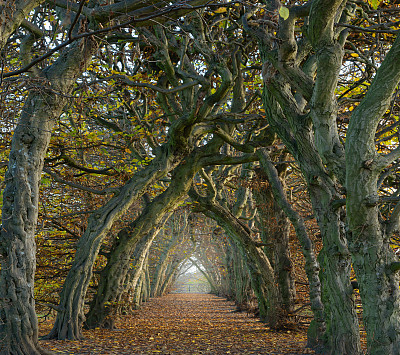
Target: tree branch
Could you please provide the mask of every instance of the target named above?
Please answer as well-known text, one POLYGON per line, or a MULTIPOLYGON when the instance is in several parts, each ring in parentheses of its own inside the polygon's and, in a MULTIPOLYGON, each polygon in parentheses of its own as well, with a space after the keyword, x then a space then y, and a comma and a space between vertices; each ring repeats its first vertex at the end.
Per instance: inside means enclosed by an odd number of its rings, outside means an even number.
POLYGON ((389 264, 388 263, 387 268, 386 266, 388 272, 395 273, 399 271, 400 271, 400 262, 393 262, 389 264))
MULTIPOLYGON (((150 15, 138 18, 134 17, 123 23, 80 34, 72 37, 52 49, 43 55, 37 58, 27 65, 18 70, 6 73, 3 73, 2 78, 12 77, 26 72, 31 68, 45 59, 46 59, 63 48, 80 39, 92 36, 98 36, 130 25, 143 26, 147 25, 149 21, 155 21, 156 18, 162 17, 170 13, 175 12, 175 15, 178 16, 190 11, 206 6, 207 0, 192 0, 193 4, 201 3, 201 5, 196 6, 189 3, 180 4, 166 7, 165 10, 149 12, 150 15)), ((106 20, 109 20, 115 17, 108 13, 106 20)), ((120 2, 117 4, 123 4, 126 2, 120 2)), ((159 19, 157 22, 164 22, 159 19)), ((82 9, 82 13, 84 13, 84 9, 82 9)))
POLYGON ((47 168, 43 168, 43 172, 44 172, 49 175, 56 181, 63 184, 85 191, 100 195, 104 195, 112 193, 118 193, 120 190, 117 188, 108 188, 101 190, 95 189, 85 186, 69 181, 63 179, 57 174, 53 172, 49 169, 47 168))
POLYGON ((112 76, 105 79, 106 80, 116 79, 115 78, 122 80, 126 85, 133 87, 145 87, 161 93, 164 94, 172 94, 181 91, 199 84, 199 82, 197 81, 192 81, 176 87, 169 89, 165 89, 158 86, 147 83, 135 82, 129 79, 127 76, 117 74, 112 76))
POLYGON ((117 175, 119 173, 116 171, 112 169, 114 168, 106 168, 98 170, 85 167, 79 164, 73 159, 70 157, 63 154, 59 157, 62 158, 66 164, 72 167, 87 173, 104 175, 113 176, 117 175), (109 171, 112 170, 114 171, 109 171))
POLYGON ((241 144, 239 143, 231 136, 218 125, 217 124, 215 132, 214 133, 224 140, 226 142, 232 146, 236 149, 245 153, 254 153, 255 151, 255 147, 248 143, 246 144, 241 144))
POLYGON ((383 169, 392 163, 396 160, 400 158, 400 146, 398 146, 398 147, 389 153, 385 155, 379 155, 376 161, 376 169, 381 170, 383 169))
POLYGON ((387 220, 387 225, 386 232, 389 237, 392 233, 393 233, 399 230, 400 218, 400 202, 398 202, 392 212, 388 221, 387 220))
POLYGON ((242 156, 236 157, 232 157, 221 154, 215 154, 215 155, 202 158, 202 165, 204 166, 217 165, 236 165, 245 163, 250 162, 258 161, 258 158, 256 153, 250 154, 252 153, 248 154, 243 154, 242 156))

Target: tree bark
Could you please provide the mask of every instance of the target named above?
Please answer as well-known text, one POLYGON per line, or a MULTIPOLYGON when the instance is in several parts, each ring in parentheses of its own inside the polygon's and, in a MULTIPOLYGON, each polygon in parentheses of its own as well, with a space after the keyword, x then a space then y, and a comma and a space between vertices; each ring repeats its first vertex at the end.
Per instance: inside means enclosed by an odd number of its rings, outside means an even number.
MULTIPOLYGON (((92 274, 92 269, 103 239, 112 226, 113 222, 129 208, 133 201, 143 195, 147 187, 177 167, 190 153, 194 147, 198 132, 193 132, 195 125, 203 120, 212 110, 215 104, 224 98, 232 87, 232 73, 218 61, 217 71, 221 77, 221 83, 216 92, 203 99, 200 94, 205 94, 199 88, 197 95, 200 95, 195 108, 191 106, 178 109, 174 114, 174 119, 169 129, 167 142, 155 151, 156 156, 148 167, 138 173, 123 187, 118 195, 113 198, 90 217, 86 231, 79 241, 74 261, 65 281, 60 297, 59 309, 54 327, 47 338, 52 339, 81 339, 81 331, 79 327, 84 320, 84 300, 92 274)), ((174 70, 171 63, 169 70, 174 70)), ((177 100, 175 95, 171 99, 177 100)), ((192 87, 190 92, 193 97, 192 87)), ((170 81, 176 81, 175 77, 170 81)))
MULTIPOLYGON (((106 306, 112 297, 112 295, 117 295, 123 290, 122 283, 126 276, 127 271, 129 267, 129 261, 135 245, 143 236, 150 232, 153 226, 157 225, 166 213, 176 207, 186 195, 190 187, 193 177, 201 167, 199 160, 202 155, 201 152, 195 150, 188 158, 177 167, 173 174, 172 180, 167 190, 153 200, 145 209, 139 217, 127 228, 121 231, 118 236, 118 242, 116 246, 112 251, 106 266, 101 275, 98 289, 98 293, 95 297, 100 299, 94 301, 91 313, 92 317, 88 326, 93 327, 101 325, 107 313, 106 306)), ((79 321, 76 326, 80 326, 79 321)), ((154 296, 153 291, 150 295, 154 296)))
POLYGON ((160 292, 163 281, 164 281, 167 270, 168 264, 168 258, 173 248, 177 243, 179 239, 179 235, 175 233, 172 238, 166 246, 161 254, 154 273, 151 284, 151 294, 150 292, 151 297, 157 297, 161 296, 161 292, 160 292))
POLYGON ((273 328, 279 329, 285 325, 285 320, 282 316, 283 314, 279 302, 279 292, 276 285, 274 271, 268 259, 260 248, 257 248, 251 236, 248 227, 241 222, 230 212, 212 199, 198 195, 194 190, 191 190, 191 198, 199 203, 201 207, 201 211, 206 215, 218 222, 218 224, 224 228, 228 236, 234 239, 241 251, 251 276, 252 288, 257 296, 260 313, 260 319, 273 328))
POLYGON ((200 266, 195 260, 191 259, 189 259, 190 261, 197 269, 206 279, 210 286, 211 291, 209 293, 218 294, 218 287, 216 283, 209 273, 202 270, 200 266))
POLYGON ((189 258, 191 254, 194 250, 194 247, 192 250, 187 253, 187 255, 183 255, 183 257, 179 258, 173 258, 169 263, 166 274, 165 279, 164 279, 159 292, 160 296, 161 296, 165 295, 167 291, 168 291, 175 281, 180 269, 180 265, 181 267, 185 261, 189 258))
MULTIPOLYGON (((289 314, 294 310, 296 297, 296 292, 293 271, 293 264, 291 258, 289 245, 290 227, 289 220, 284 210, 277 204, 276 196, 274 199, 273 190, 266 177, 259 169, 256 173, 260 181, 259 186, 253 187, 253 195, 257 203, 257 212, 259 216, 260 226, 262 231, 261 236, 261 240, 269 246, 264 249, 268 249, 270 254, 269 260, 271 260, 279 287, 281 302, 283 310, 289 314)), ((277 179, 281 183, 281 178, 277 175, 277 179)))
POLYGON ((270 160, 269 155, 266 149, 260 148, 257 153, 260 159, 260 162, 268 178, 274 198, 290 220, 295 229, 296 235, 300 242, 305 260, 305 269, 309 283, 311 307, 314 315, 313 323, 309 326, 312 330, 315 326, 314 335, 309 337, 310 342, 308 345, 311 347, 319 342, 318 336, 323 335, 326 329, 326 325, 325 321, 321 290, 321 282, 319 277, 320 267, 313 249, 313 244, 308 235, 306 227, 302 218, 291 206, 287 199, 277 171, 273 164, 270 160))
POLYGON ((66 97, 70 92, 77 77, 87 63, 96 47, 95 41, 84 40, 74 44, 68 54, 63 54, 53 65, 42 72, 42 86, 32 89, 28 97, 20 120, 13 136, 8 168, 5 179, 6 185, 3 196, 2 226, 0 240, 1 249, 0 300, 0 337, 3 354, 37 354, 42 353, 37 344, 37 320, 35 315, 33 294, 35 265, 35 246, 34 235, 37 222, 39 187, 44 160, 54 124, 66 103, 66 97))
POLYGON ((398 213, 393 211, 392 216, 387 222, 381 222, 378 204, 378 190, 377 183, 381 170, 399 157, 398 149, 386 155, 378 154, 375 147, 375 134, 379 121, 388 109, 391 101, 392 95, 400 81, 400 36, 396 40, 379 69, 365 97, 354 112, 351 118, 346 140, 346 181, 347 197, 346 202, 350 232, 350 247, 363 305, 363 317, 367 333, 368 353, 375 355, 382 354, 400 354, 400 304, 399 275, 397 267, 398 259, 390 246, 391 223, 398 225, 398 213))
POLYGON ((309 121, 299 119, 292 121, 293 131, 281 124, 285 119, 281 110, 274 96, 281 97, 276 84, 273 80, 266 83, 263 93, 264 103, 269 120, 276 131, 298 163, 306 181, 314 213, 321 232, 325 252, 323 260, 324 266, 320 265, 321 269, 323 297, 326 329, 323 325, 323 320, 318 320, 321 326, 316 328, 316 334, 309 333, 309 344, 317 350, 323 352, 354 354, 360 354, 360 346, 358 320, 352 295, 353 289, 350 281, 351 261, 350 253, 348 249, 344 226, 341 220, 341 210, 335 207, 331 202, 343 198, 338 191, 338 187, 334 180, 329 176, 315 147, 312 127, 309 121))
POLYGON ((102 281, 104 281, 103 273, 107 274, 113 271, 106 267, 116 263, 114 259, 116 254, 118 258, 122 255, 114 251, 120 246, 120 238, 126 238, 125 234, 129 234, 130 230, 134 228, 133 224, 121 230, 112 249, 106 266, 102 271, 96 294, 91 303, 89 311, 86 317, 85 326, 90 329, 98 327, 108 328, 112 329, 114 323, 112 318, 118 308, 116 305, 121 298, 123 293, 129 291, 130 289, 135 290, 138 285, 138 282, 142 274, 144 264, 151 245, 153 241, 168 218, 164 218, 163 222, 159 223, 148 233, 141 240, 136 237, 137 244, 132 246, 135 251, 136 259, 132 270, 130 266, 132 254, 125 253, 126 260, 124 262, 127 268, 124 279, 120 278, 111 287, 107 287, 102 281))
POLYGON ((339 183, 344 183, 344 158, 343 149, 336 127, 336 110, 335 91, 343 53, 346 31, 340 37, 334 23, 339 17, 341 22, 347 22, 351 15, 351 9, 343 10, 346 3, 340 0, 316 0, 300 6, 290 7, 288 19, 280 21, 277 35, 280 40, 278 45, 270 40, 271 34, 252 27, 244 20, 244 26, 247 31, 258 39, 260 52, 263 63, 263 76, 264 84, 263 97, 265 110, 269 122, 298 163, 306 180, 313 207, 321 232, 326 253, 323 271, 326 277, 323 289, 328 291, 325 299, 329 301, 325 310, 327 327, 317 327, 316 344, 322 351, 340 354, 360 354, 360 348, 358 322, 351 295, 351 286, 349 276, 351 261, 340 217, 341 211, 330 205, 332 201, 341 198, 339 183), (301 37, 295 31, 295 23, 300 18, 306 18, 310 22, 306 32, 301 37))
POLYGON ((80 239, 77 245, 77 251, 71 268, 64 283, 60 298, 59 309, 55 324, 51 332, 47 337, 50 339, 54 338, 61 339, 81 339, 81 331, 80 327, 85 318, 83 311, 84 305, 84 301, 89 283, 92 276, 92 271, 94 263, 99 251, 103 240, 108 232, 111 228, 116 218, 121 215, 130 207, 133 202, 144 194, 147 187, 152 184, 171 170, 182 160, 185 155, 185 148, 177 155, 168 145, 162 149, 163 153, 156 157, 148 167, 136 174, 121 190, 118 195, 114 197, 90 217, 84 234, 80 239))
POLYGON ((28 16, 31 11, 36 7, 41 4, 45 0, 12 0, 6 2, 0 6, 0 50, 5 46, 9 37, 23 22, 28 16))

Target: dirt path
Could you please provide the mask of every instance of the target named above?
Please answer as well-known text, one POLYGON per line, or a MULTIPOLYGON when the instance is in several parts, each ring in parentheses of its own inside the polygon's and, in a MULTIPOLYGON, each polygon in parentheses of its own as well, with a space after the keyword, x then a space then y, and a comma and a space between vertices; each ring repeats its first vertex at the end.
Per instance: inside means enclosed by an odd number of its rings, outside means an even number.
MULTIPOLYGON (((249 317, 244 313, 235 313, 233 304, 222 298, 206 294, 173 294, 157 299, 152 299, 133 315, 121 318, 117 323, 117 330, 112 331, 99 329, 85 332, 86 339, 80 342, 64 341, 42 341, 43 346, 60 354, 191 354, 309 354, 313 352, 305 348, 305 332, 272 332, 256 319, 249 317)), ((43 325, 43 332, 49 331, 50 324, 43 325)))

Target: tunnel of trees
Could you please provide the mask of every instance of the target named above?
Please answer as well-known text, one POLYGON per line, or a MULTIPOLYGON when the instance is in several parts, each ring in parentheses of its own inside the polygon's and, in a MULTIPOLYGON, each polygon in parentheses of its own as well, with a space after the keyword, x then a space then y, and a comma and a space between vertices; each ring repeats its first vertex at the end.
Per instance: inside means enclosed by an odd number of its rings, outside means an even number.
POLYGON ((38 339, 38 313, 54 315, 54 326, 46 338, 80 340, 83 328, 113 328, 117 316, 131 312, 149 299, 174 291, 176 281, 190 269, 196 269, 207 281, 211 292, 235 301, 238 310, 252 310, 271 329, 290 329, 305 321, 308 327, 308 346, 323 354, 361 354, 360 327, 365 327, 369 354, 400 354, 399 224, 400 210, 399 84, 400 78, 400 6, 393 0, 225 1, 188 0, 177 2, 125 0, 0 0, 0 205, 2 209, 0 239, 0 354, 46 354, 38 339))

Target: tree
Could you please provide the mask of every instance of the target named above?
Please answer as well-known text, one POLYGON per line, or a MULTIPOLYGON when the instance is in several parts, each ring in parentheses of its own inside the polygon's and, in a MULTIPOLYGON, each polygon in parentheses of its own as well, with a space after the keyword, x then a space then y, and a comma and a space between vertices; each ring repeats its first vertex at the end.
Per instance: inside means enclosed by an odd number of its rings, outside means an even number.
MULTIPOLYGON (((190 61, 191 54, 182 53, 184 60, 184 64, 173 63, 168 48, 169 40, 173 45, 176 40, 168 37, 162 28, 158 27, 153 34, 150 30, 145 32, 148 39, 159 49, 155 53, 162 58, 165 74, 159 81, 159 86, 152 86, 160 92, 159 102, 171 123, 166 142, 155 148, 153 152, 155 156, 144 169, 137 172, 124 186, 119 193, 93 214, 88 223, 88 227, 79 242, 77 253, 72 267, 66 280, 62 291, 57 321, 50 337, 75 339, 80 337, 80 325, 84 321, 83 310, 85 296, 92 273, 92 267, 106 233, 111 227, 114 221, 125 212, 130 205, 145 192, 145 189, 153 184, 172 170, 180 166, 180 170, 185 171, 189 174, 187 180, 198 166, 186 167, 184 159, 190 159, 196 162, 198 158, 189 158, 192 151, 198 140, 208 133, 208 128, 201 125, 202 121, 212 113, 215 107, 225 100, 233 85, 233 75, 224 64, 225 59, 211 55, 211 51, 207 44, 200 41, 205 32, 201 24, 193 17, 191 31, 197 44, 201 47, 199 52, 208 53, 206 57, 207 64, 214 68, 216 74, 220 79, 220 84, 214 92, 211 88, 211 82, 215 78, 195 74, 196 69, 190 61), (183 86, 176 78, 175 73, 180 73, 183 79, 183 86), (178 102, 175 93, 179 93, 182 103, 178 102), (172 85, 172 90, 166 90, 163 86, 172 85), (73 323, 73 329, 69 330, 73 323)), ((162 217, 159 213, 167 213, 169 204, 177 204, 184 195, 186 181, 173 181, 175 185, 175 191, 170 190, 163 195, 162 203, 157 204, 152 203, 151 214, 143 219, 150 218, 147 222, 146 228, 151 228, 151 223, 162 217)), ((131 234, 139 238, 143 237, 142 231, 138 229, 131 234)), ((130 238, 125 238, 126 243, 132 244, 134 239, 130 238)), ((174 49, 179 53, 182 48, 178 47, 174 49)), ((195 57, 199 50, 195 48, 195 57)))
MULTIPOLYGON (((305 269, 309 284, 309 295, 311 304, 311 308, 314 314, 314 318, 309 329, 309 333, 320 334, 324 333, 326 326, 324 313, 324 309, 322 301, 321 282, 319 275, 320 267, 315 254, 312 242, 307 232, 304 220, 301 216, 290 204, 288 200, 278 172, 271 159, 267 149, 263 148, 257 152, 263 172, 258 174, 262 176, 265 174, 270 185, 271 192, 276 202, 284 212, 294 227, 296 235, 299 240, 305 260, 305 269)), ((314 341, 315 336, 310 336, 309 340, 314 341)), ((315 343, 309 343, 309 346, 315 346, 315 343)))
POLYGON ((390 237, 399 229, 399 202, 392 210, 390 217, 386 220, 381 219, 379 207, 380 198, 378 192, 380 179, 385 168, 395 165, 399 158, 399 147, 387 153, 377 151, 375 138, 378 125, 389 108, 393 101, 393 94, 397 88, 400 80, 400 64, 398 59, 400 54, 400 38, 398 37, 380 66, 366 95, 354 111, 351 118, 346 138, 346 183, 347 195, 346 202, 350 232, 349 239, 353 262, 359 284, 363 305, 368 347, 371 354, 395 354, 400 352, 399 309, 400 296, 399 285, 399 262, 390 245, 390 237))
MULTIPOLYGON (((261 231, 261 240, 267 245, 264 249, 275 271, 275 276, 279 286, 282 308, 288 314, 293 313, 295 305, 296 295, 293 265, 290 253, 289 243, 290 229, 290 222, 286 211, 280 207, 274 195, 270 184, 261 169, 256 169, 256 183, 252 190, 257 206, 259 228, 261 231)), ((280 157, 278 154, 277 160, 279 172, 277 176, 278 181, 282 184, 287 174, 287 164, 279 163, 285 161, 288 155, 281 151, 280 157)))
MULTIPOLYGON (((205 3, 201 0, 164 5, 131 1, 106 4, 55 1, 13 1, 1 5, 0 29, 2 104, 0 113, 18 118, 7 163, 8 139, 15 124, 9 120, 0 134, 1 169, 8 163, 8 170, 2 182, 2 222, 0 240, 0 334, 2 353, 43 354, 37 342, 37 322, 34 310, 33 279, 36 264, 34 236, 39 213, 48 219, 45 203, 62 201, 61 183, 84 192, 74 195, 75 207, 65 213, 87 213, 86 206, 95 211, 89 219, 81 218, 78 227, 54 217, 50 224, 79 240, 76 256, 62 291, 57 320, 51 336, 59 338, 79 338, 86 295, 93 271, 104 267, 93 308, 106 317, 108 303, 120 302, 128 288, 137 307, 150 293, 149 247, 164 215, 184 200, 194 180, 192 196, 232 237, 229 262, 233 269, 226 274, 208 264, 214 258, 197 254, 214 288, 236 297, 240 303, 252 296, 245 278, 250 275, 263 318, 276 327, 282 308, 292 309, 293 292, 282 292, 291 282, 290 272, 283 273, 280 290, 276 284, 280 259, 288 262, 287 243, 276 243, 274 255, 253 234, 255 205, 248 185, 234 186, 228 194, 229 179, 241 172, 249 181, 259 160, 269 182, 268 202, 273 198, 290 219, 301 242, 306 261, 315 326, 309 328, 309 344, 322 352, 360 354, 358 320, 355 312, 350 272, 353 264, 363 302, 369 353, 400 353, 398 324, 399 264, 390 241, 399 234, 398 177, 399 173, 398 124, 399 42, 395 40, 398 6, 385 1, 352 2, 319 0, 279 2, 214 4, 185 18, 180 17, 205 3), (302 220, 289 203, 269 149, 274 140, 277 145, 283 143, 303 174, 324 245, 317 262, 302 220), (104 260, 113 227, 119 237, 104 260), (139 270, 131 273, 130 264, 133 253, 139 270), (152 195, 144 209, 138 201, 152 195), (42 180, 41 171, 46 160, 46 177, 42 180), (153 20, 163 24, 148 29, 153 20), (127 221, 128 213, 135 218, 133 223, 127 221), (257 106, 261 96, 265 109, 257 106), (234 270, 245 264, 248 270, 234 270), (17 103, 26 94, 25 104, 17 103), (49 143, 53 147, 46 158, 49 143), (39 207, 40 192, 44 203, 39 207), (47 186, 40 191, 39 182, 47 186)), ((158 288, 163 294, 179 272, 185 254, 177 253, 168 263, 158 288)), ((46 236, 50 223, 42 229, 38 237, 46 236)), ((64 261, 58 277, 69 267, 64 261)), ((287 231, 282 227, 282 241, 287 240, 287 231)), ((54 249, 49 240, 40 243, 54 249)), ((284 223, 285 215, 274 214, 284 223)))
MULTIPOLYGON (((46 68, 31 69, 39 84, 30 90, 21 118, 14 132, 6 179, 6 185, 3 195, 2 226, 0 239, 2 262, 0 278, 1 322, 0 334, 4 353, 37 354, 43 353, 37 343, 37 320, 35 315, 33 293, 35 265, 35 249, 34 236, 37 219, 37 213, 40 179, 44 158, 49 142, 54 123, 61 113, 77 79, 81 75, 97 49, 100 37, 112 29, 104 28, 112 19, 128 15, 131 19, 126 25, 139 23, 142 17, 142 22, 166 13, 174 12, 178 16, 192 10, 181 4, 176 7, 173 5, 160 9, 147 3, 132 1, 93 8, 85 7, 83 1, 78 5, 72 6, 75 16, 66 32, 68 39, 60 46, 45 54, 45 58, 65 47, 57 59, 46 68), (85 33, 77 33, 82 28, 85 33), (87 18, 91 21, 89 26, 87 18)), ((5 37, 9 36, 22 21, 21 12, 17 12, 18 16, 13 22, 2 21, 2 44, 6 41, 5 37)), ((26 65, 25 71, 40 62, 39 58, 26 65)), ((40 2, 27 2, 27 11, 40 2)), ((20 71, 3 74, 3 78, 18 74, 20 71)), ((28 49, 24 61, 29 62, 30 54, 28 49)), ((188 4, 189 7, 199 5, 201 1, 188 4)), ((19 2, 15 4, 22 8, 25 3, 19 2)), ((59 6, 65 6, 64 2, 60 2, 59 6)), ((12 11, 3 11, 5 15, 12 11)))
MULTIPOLYGON (((377 67, 368 60, 360 72, 362 77, 358 82, 354 80, 355 76, 348 76, 349 72, 342 71, 349 52, 356 58, 367 45, 368 41, 358 41, 358 36, 349 37, 350 29, 354 28, 361 33, 368 27, 363 16, 374 18, 378 12, 364 3, 358 5, 341 1, 322 1, 308 1, 300 6, 293 5, 290 9, 279 10, 279 4, 269 4, 269 10, 282 15, 276 28, 270 23, 271 30, 254 27, 250 24, 251 13, 243 17, 245 29, 259 39, 260 52, 263 63, 264 95, 265 107, 269 121, 288 149, 298 162, 307 183, 314 210, 322 233, 324 248, 319 257, 322 273, 323 296, 327 325, 326 332, 321 328, 316 340, 321 342, 323 347, 334 353, 360 353, 358 326, 351 295, 353 291, 349 278, 351 263, 347 237, 344 228, 345 211, 341 210, 341 204, 332 201, 341 201, 349 183, 353 201, 359 184, 366 186, 360 174, 361 160, 346 171, 345 166, 349 168, 358 145, 366 146, 360 135, 357 142, 353 141, 358 131, 351 122, 346 140, 347 148, 345 157, 343 138, 346 125, 343 121, 347 112, 351 112, 354 106, 339 110, 336 98, 339 77, 352 84, 343 88, 341 98, 356 88, 361 98, 372 86, 360 92, 359 85, 370 80, 370 75, 377 67), (278 42, 268 34, 277 29, 278 42), (352 20, 358 25, 349 25, 352 20)), ((380 339, 386 344, 384 350, 372 340, 377 336, 372 328, 369 337, 370 351, 378 353, 396 353, 396 334, 388 335, 387 329, 380 339)), ((392 76, 395 82, 385 94, 390 96, 376 96, 380 107, 385 108, 392 92, 397 84, 397 77, 393 66, 392 76)), ((362 224, 353 223, 352 219, 364 214, 358 202, 348 216, 348 221, 353 234, 355 225, 362 229, 362 224)), ((380 300, 363 297, 363 302, 371 304, 366 308, 375 309, 380 300)), ((363 138, 371 140, 376 131, 365 129, 363 138)), ((390 25, 390 12, 388 8, 386 19, 390 25)), ((358 263, 361 267, 361 254, 357 252, 358 263)), ((397 281, 393 280, 393 287, 398 288, 397 281)), ((364 152, 373 150, 370 145, 364 152)), ((356 122, 361 124, 362 120, 357 117, 356 122)), ((366 279, 363 271, 359 277, 366 279)), ((380 11, 385 12, 386 3, 380 11)), ((384 247, 389 256, 389 247, 384 247)))
POLYGON ((272 328, 278 329, 285 325, 286 320, 280 302, 279 291, 275 281, 274 271, 269 260, 263 251, 253 238, 251 230, 246 224, 239 220, 241 212, 240 205, 244 205, 247 201, 249 195, 239 190, 240 198, 236 199, 235 210, 233 214, 222 201, 221 191, 212 180, 204 170, 202 175, 206 182, 209 190, 208 195, 202 195, 193 188, 190 193, 191 198, 199 205, 198 209, 207 216, 215 220, 218 224, 224 228, 228 236, 232 238, 231 242, 236 244, 242 256, 249 271, 252 287, 257 297, 261 320, 268 324, 272 328))

